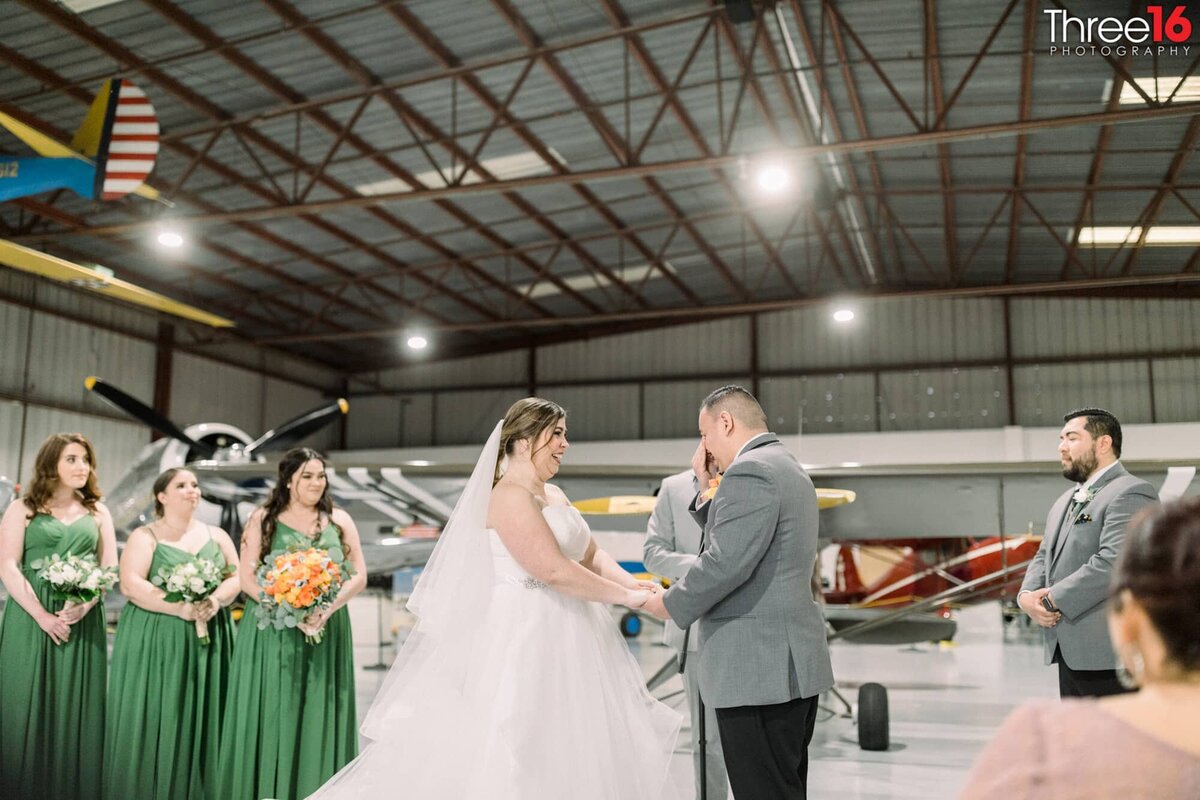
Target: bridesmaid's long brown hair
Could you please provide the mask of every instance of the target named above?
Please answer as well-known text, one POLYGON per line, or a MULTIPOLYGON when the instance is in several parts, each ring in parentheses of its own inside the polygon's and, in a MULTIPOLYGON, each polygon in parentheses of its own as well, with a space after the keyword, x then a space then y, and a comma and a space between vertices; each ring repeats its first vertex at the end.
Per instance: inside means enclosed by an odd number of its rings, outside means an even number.
MULTIPOLYGON (((271 551, 279 515, 287 508, 291 500, 289 484, 294 475, 310 460, 319 460, 324 468, 327 460, 318 452, 310 448, 298 447, 287 451, 279 463, 277 480, 268 497, 267 501, 261 508, 263 513, 260 526, 261 534, 261 546, 258 560, 262 562, 271 551)), ((332 521, 333 504, 327 481, 324 491, 316 506, 319 513, 324 515, 336 529, 344 555, 349 558, 349 550, 345 542, 342 528, 332 521)))
POLYGON ((34 474, 23 497, 23 501, 29 511, 28 520, 40 513, 49 513, 47 503, 59 485, 58 464, 64 449, 71 444, 81 445, 85 449, 90 471, 86 484, 76 493, 90 514, 96 513, 96 504, 102 496, 96 477, 96 460, 94 448, 88 439, 80 433, 58 433, 50 435, 39 449, 34 464, 34 474))

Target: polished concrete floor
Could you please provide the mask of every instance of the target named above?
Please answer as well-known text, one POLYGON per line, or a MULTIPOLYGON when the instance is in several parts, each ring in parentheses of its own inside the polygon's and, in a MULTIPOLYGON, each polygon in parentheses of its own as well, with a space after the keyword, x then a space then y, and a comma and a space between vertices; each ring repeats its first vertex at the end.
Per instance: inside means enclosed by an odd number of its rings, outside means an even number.
MULTIPOLYGON (((822 710, 810 752, 810 800, 883 800, 887 798, 954 798, 960 793, 970 765, 1012 708, 1025 699, 1058 696, 1055 668, 1043 666, 1039 635, 1019 623, 1004 626, 996 602, 960 611, 958 631, 953 644, 924 644, 905 647, 836 643, 831 650, 839 690, 854 704, 860 684, 881 682, 888 689, 891 748, 881 753, 860 750, 854 720, 844 716, 833 697, 822 710)), ((402 640, 412 622, 399 599, 368 592, 350 602, 355 641, 356 687, 360 720, 369 707, 394 655, 397 640, 402 640)), ((656 672, 673 654, 659 643, 658 630, 650 626, 629 644, 647 678, 656 672)), ((692 787, 690 739, 685 729, 672 766, 672 779, 681 790, 692 787)), ((679 677, 673 677, 654 691, 686 715, 679 677)))
MULTIPOLYGON (((1055 668, 1043 666, 1038 634, 1018 624, 1004 626, 996 602, 958 612, 959 627, 954 643, 898 647, 835 643, 832 656, 839 689, 854 704, 860 684, 878 681, 888 689, 891 747, 883 753, 860 750, 854 720, 840 715, 831 698, 829 710, 823 709, 810 751, 810 800, 881 800, 885 798, 955 798, 974 759, 1015 705, 1028 698, 1058 696, 1055 668)), ((364 596, 353 602, 360 716, 366 711, 386 672, 362 667, 390 661, 393 652, 392 635, 402 638, 408 625, 405 613, 388 599, 364 596), (386 645, 378 647, 380 630, 386 645)), ((648 678, 671 657, 671 651, 659 644, 656 630, 649 628, 629 643, 648 678)), ((673 779, 681 789, 692 786, 691 755, 685 733, 672 766, 673 779)), ((654 692, 686 714, 679 678, 672 678, 654 692)))

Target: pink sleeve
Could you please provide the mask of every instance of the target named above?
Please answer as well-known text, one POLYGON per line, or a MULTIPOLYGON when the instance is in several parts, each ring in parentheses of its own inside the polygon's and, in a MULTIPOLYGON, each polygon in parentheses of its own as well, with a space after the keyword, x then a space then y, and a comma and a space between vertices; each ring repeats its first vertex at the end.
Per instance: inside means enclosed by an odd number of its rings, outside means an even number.
POLYGON ((1044 755, 1045 737, 1043 719, 1045 708, 1043 704, 1024 704, 1011 713, 993 739, 976 760, 967 777, 959 800, 1023 800, 1035 797, 1044 780, 1044 755))

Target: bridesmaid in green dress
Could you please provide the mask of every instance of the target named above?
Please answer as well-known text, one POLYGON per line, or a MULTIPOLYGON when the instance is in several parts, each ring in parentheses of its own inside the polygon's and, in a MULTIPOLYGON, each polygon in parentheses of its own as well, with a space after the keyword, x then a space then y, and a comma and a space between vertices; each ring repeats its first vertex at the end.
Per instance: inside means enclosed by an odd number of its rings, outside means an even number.
POLYGON ((164 591, 149 581, 161 569, 206 559, 221 567, 238 562, 235 547, 226 532, 193 519, 202 494, 194 472, 176 467, 163 472, 153 484, 157 521, 131 532, 120 561, 121 590, 130 600, 121 614, 113 651, 106 743, 104 797, 110 800, 216 800, 219 736, 228 685, 228 673, 233 644, 233 628, 226 608, 241 591, 236 574, 227 577, 210 597, 197 603, 167 602, 164 591), (206 621, 209 644, 201 643, 195 622, 206 621))
POLYGON ((64 610, 64 603, 29 565, 56 552, 62 556, 95 554, 101 566, 117 566, 117 551, 111 515, 99 499, 93 446, 81 433, 54 434, 40 447, 26 497, 12 502, 0 520, 0 577, 8 594, 0 629, 0 672, 5 686, 0 692, 0 799, 43 797, 59 800, 91 800, 99 796, 104 750, 107 646, 103 606, 94 610, 97 600, 64 610))
POLYGON ((344 605, 366 585, 366 572, 358 532, 349 515, 331 505, 323 456, 307 447, 288 450, 279 464, 278 479, 264 506, 256 510, 247 522, 240 551, 239 580, 248 598, 246 613, 239 624, 221 743, 219 797, 223 800, 300 800, 312 793, 358 754, 353 653, 349 615, 344 605), (294 629, 258 629, 254 606, 260 592, 255 575, 265 558, 293 546, 343 549, 354 570, 331 609, 315 613, 294 629), (304 638, 324 629, 324 636, 319 644, 309 645, 304 638))

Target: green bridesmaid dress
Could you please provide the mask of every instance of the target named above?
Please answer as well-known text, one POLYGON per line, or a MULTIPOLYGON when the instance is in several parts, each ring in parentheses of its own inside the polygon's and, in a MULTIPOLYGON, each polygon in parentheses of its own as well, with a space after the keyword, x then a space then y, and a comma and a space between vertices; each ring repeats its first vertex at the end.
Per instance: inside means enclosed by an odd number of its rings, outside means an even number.
MULTIPOLYGON (((194 623, 170 614, 149 611, 130 603, 122 611, 113 649, 106 745, 104 795, 109 800, 218 800, 217 786, 219 738, 228 685, 234 634, 228 610, 222 609, 208 621, 209 645, 200 642, 194 623)), ((218 544, 210 538, 195 555, 169 544, 156 544, 150 567, 150 577, 161 569, 205 558, 224 568, 226 562, 218 544)))
MULTIPOLYGON (((104 748, 107 647, 103 605, 99 604, 73 626, 67 643, 57 646, 28 613, 10 598, 6 603, 0 631, 0 798, 54 798, 58 800, 92 800, 100 794, 104 748)), ((65 605, 28 564, 57 552, 60 556, 96 554, 100 537, 97 520, 89 514, 66 525, 48 514, 36 514, 25 529, 21 569, 44 609, 54 613, 65 605)))
MULTIPOLYGON (((245 614, 239 625, 232 664, 226 714, 221 737, 219 796, 222 800, 303 800, 357 755, 357 741, 353 649, 348 611, 344 606, 328 618, 321 643, 310 646, 299 629, 258 629, 253 602, 248 601, 245 614)), ((272 556, 292 546, 340 547, 336 527, 328 525, 314 541, 282 523, 277 523, 272 556)))

